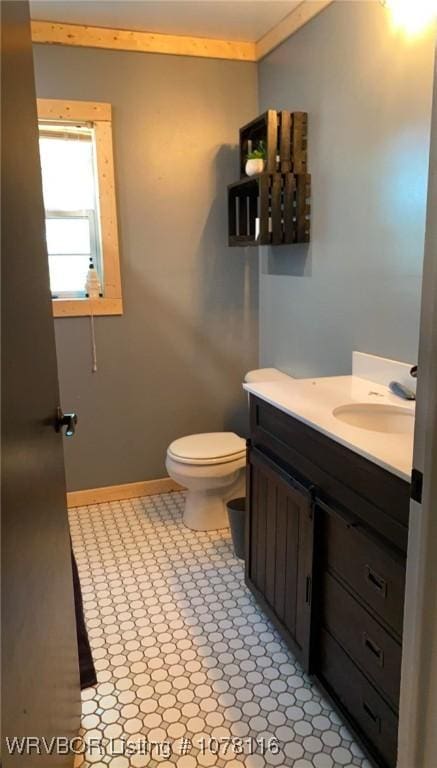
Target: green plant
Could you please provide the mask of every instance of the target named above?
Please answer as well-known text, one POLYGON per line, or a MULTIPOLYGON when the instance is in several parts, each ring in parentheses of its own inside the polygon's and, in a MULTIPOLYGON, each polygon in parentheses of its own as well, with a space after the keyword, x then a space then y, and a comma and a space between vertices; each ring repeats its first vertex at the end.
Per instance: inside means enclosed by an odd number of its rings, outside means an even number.
POLYGON ((247 160, 254 159, 265 159, 266 155, 266 150, 263 139, 258 142, 257 147, 247 154, 247 160))

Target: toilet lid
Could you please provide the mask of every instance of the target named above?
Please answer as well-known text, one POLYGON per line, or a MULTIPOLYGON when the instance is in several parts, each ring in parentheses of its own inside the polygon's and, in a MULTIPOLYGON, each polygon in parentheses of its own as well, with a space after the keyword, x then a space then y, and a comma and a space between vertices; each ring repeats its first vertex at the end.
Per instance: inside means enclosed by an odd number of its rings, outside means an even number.
POLYGON ((191 435, 176 440, 171 443, 168 450, 169 455, 182 463, 199 464, 213 464, 222 463, 243 457, 246 450, 245 440, 234 433, 230 432, 216 432, 191 435))

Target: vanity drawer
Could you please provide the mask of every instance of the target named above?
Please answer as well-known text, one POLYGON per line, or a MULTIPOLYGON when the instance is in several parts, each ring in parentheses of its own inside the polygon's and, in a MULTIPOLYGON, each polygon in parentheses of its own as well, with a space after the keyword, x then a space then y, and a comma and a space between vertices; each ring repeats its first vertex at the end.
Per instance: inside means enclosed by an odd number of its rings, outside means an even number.
POLYGON ((322 680, 333 697, 351 718, 359 730, 390 768, 394 768, 396 764, 398 720, 395 714, 343 650, 327 631, 323 630, 321 634, 321 642, 319 660, 319 672, 322 680))
POLYGON ((402 557, 378 542, 376 538, 369 535, 356 523, 346 521, 335 512, 327 512, 325 506, 322 511, 323 519, 323 539, 324 560, 329 569, 339 576, 398 636, 402 637, 405 582, 405 563, 402 557))
POLYGON ((329 572, 323 574, 323 624, 363 671, 387 697, 397 710, 399 704, 401 657, 402 647, 352 596, 329 572))

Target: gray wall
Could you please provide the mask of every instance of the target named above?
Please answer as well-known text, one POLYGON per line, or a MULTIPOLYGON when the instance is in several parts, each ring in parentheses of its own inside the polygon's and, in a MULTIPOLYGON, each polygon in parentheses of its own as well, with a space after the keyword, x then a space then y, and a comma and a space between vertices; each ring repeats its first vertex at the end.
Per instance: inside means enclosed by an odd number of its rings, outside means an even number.
POLYGON ((312 174, 312 241, 309 247, 261 249, 260 304, 260 356, 262 365, 274 365, 298 376, 349 373, 353 349, 409 361, 417 360, 421 279, 424 237, 427 170, 428 166, 434 43, 432 34, 412 42, 390 28, 388 11, 378 2, 336 2, 263 60, 259 67, 260 109, 275 108, 301 109, 309 112, 309 157, 312 174))
POLYGON ((60 319, 55 322, 63 409, 77 409, 80 418, 77 436, 66 444, 67 483, 69 490, 116 484, 165 476, 164 459, 167 446, 172 439, 191 432, 230 429, 244 430, 246 403, 240 386, 245 371, 257 365, 258 345, 258 271, 256 253, 227 248, 226 184, 238 177, 238 127, 257 114, 256 69, 255 64, 51 46, 35 46, 37 95, 43 97, 109 101, 112 105, 123 289, 125 310, 123 317, 96 318, 98 373, 91 374, 89 320, 85 318, 60 319))
POLYGON ((304 109, 310 113, 309 157, 313 180, 311 245, 260 250, 259 323, 261 365, 274 365, 298 376, 348 373, 353 348, 413 362, 417 354, 431 104, 433 44, 432 34, 412 43, 390 29, 388 13, 379 2, 336 2, 258 64, 242 63, 49 46, 34 47, 38 96, 110 101, 114 108, 114 136, 125 315, 120 318, 96 318, 98 373, 91 374, 89 320, 78 318, 55 321, 63 408, 78 410, 81 419, 76 439, 66 445, 67 479, 69 490, 162 477, 165 450, 172 438, 192 432, 227 428, 245 431, 245 401, 240 385, 245 370, 258 365, 258 261, 256 251, 226 248, 226 184, 236 178, 238 127, 264 108, 304 109), (257 69, 259 82, 259 107, 257 103, 257 69))

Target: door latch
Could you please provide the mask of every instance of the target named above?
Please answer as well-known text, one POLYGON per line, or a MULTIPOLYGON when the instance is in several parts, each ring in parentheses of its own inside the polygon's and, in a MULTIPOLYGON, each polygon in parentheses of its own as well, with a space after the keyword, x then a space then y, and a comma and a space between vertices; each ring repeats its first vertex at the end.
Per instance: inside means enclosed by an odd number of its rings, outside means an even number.
POLYGON ((415 501, 420 504, 422 503, 423 479, 423 473, 413 467, 411 481, 411 491, 410 495, 411 499, 415 501))
POLYGON ((76 427, 78 420, 77 414, 71 413, 64 414, 60 406, 58 406, 55 421, 55 431, 60 432, 65 426, 65 436, 70 438, 74 436, 76 427))

